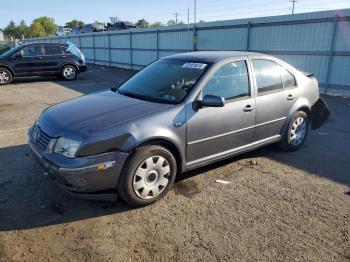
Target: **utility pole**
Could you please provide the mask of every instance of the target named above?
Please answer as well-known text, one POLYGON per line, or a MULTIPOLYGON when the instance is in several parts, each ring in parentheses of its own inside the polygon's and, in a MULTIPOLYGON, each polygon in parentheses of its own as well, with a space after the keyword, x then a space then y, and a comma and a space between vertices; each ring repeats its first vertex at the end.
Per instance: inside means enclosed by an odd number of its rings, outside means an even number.
POLYGON ((178 17, 179 13, 175 12, 176 13, 173 13, 175 17, 175 23, 177 26, 178 22, 178 17))
POLYGON ((188 7, 187 12, 187 21, 188 27, 189 29, 190 19, 190 10, 188 7))
POLYGON ((294 15, 295 7, 295 3, 298 1, 296 0, 290 0, 288 1, 292 2, 292 15, 294 15))
POLYGON ((196 24, 197 14, 197 9, 196 0, 194 0, 194 24, 196 24))

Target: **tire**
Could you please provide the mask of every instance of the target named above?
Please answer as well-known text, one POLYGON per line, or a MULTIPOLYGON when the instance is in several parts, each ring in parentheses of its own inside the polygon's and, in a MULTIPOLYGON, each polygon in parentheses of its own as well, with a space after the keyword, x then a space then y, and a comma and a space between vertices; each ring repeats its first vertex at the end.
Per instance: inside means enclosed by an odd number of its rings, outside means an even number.
POLYGON ((62 68, 60 76, 65 80, 68 81, 72 81, 76 79, 78 74, 78 72, 76 68, 72 65, 67 65, 62 68))
POLYGON ((125 202, 132 206, 139 207, 145 206, 153 203, 164 197, 171 187, 175 179, 177 171, 177 164, 174 156, 169 150, 161 146, 155 145, 148 145, 137 148, 131 156, 122 171, 117 188, 119 194, 125 202))
POLYGON ((286 151, 294 151, 300 149, 303 145, 307 137, 308 132, 310 123, 308 116, 304 111, 297 111, 293 116, 286 129, 279 144, 278 144, 280 148, 286 151))
POLYGON ((13 77, 11 72, 8 69, 4 68, 0 68, 0 85, 5 85, 9 84, 13 81, 13 77))

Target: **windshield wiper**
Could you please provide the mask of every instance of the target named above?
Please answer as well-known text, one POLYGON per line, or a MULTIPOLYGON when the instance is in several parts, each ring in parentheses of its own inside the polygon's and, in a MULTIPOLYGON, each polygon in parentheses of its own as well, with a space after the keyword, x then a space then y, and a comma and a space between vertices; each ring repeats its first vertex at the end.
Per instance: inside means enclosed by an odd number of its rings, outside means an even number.
POLYGON ((166 104, 173 104, 173 102, 166 100, 158 98, 146 96, 129 92, 122 91, 118 89, 117 92, 120 94, 130 97, 140 100, 152 102, 166 104))

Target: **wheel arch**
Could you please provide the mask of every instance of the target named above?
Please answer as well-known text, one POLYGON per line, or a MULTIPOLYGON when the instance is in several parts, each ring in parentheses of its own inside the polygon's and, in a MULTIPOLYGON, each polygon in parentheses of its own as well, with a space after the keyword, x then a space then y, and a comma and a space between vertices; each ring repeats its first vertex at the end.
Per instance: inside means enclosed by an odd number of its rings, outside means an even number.
POLYGON ((308 116, 309 116, 311 112, 311 107, 307 101, 301 101, 300 103, 296 103, 292 108, 286 118, 280 132, 281 136, 284 133, 290 122, 292 117, 293 117, 296 112, 301 111, 305 112, 308 116))
POLYGON ((183 171, 183 166, 184 160, 182 155, 178 147, 176 144, 168 139, 164 138, 151 138, 146 140, 145 140, 135 145, 135 147, 131 150, 131 154, 136 148, 143 146, 150 145, 157 145, 162 146, 169 150, 174 156, 176 160, 178 173, 183 171))
POLYGON ((1 65, 0 63, 0 68, 4 68, 8 70, 8 72, 9 70, 12 76, 12 77, 16 77, 15 76, 14 70, 10 67, 5 65, 1 65))

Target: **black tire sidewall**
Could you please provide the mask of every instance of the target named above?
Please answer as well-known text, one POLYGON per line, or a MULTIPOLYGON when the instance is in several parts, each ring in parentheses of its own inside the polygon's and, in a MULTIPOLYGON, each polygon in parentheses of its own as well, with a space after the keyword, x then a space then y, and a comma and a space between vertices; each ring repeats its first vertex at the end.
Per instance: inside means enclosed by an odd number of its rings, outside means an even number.
POLYGON ((13 78, 12 74, 8 69, 4 68, 0 68, 0 72, 2 72, 2 71, 7 73, 9 76, 9 80, 5 83, 0 83, 0 85, 6 85, 10 84, 13 80, 13 78))
POLYGON ((293 151, 297 150, 301 148, 305 142, 308 134, 310 122, 307 114, 303 111, 297 111, 293 116, 290 121, 287 129, 283 138, 283 148, 289 151, 293 151), (291 130, 292 130, 292 126, 294 122, 298 117, 302 117, 306 123, 306 132, 304 137, 301 143, 297 145, 293 145, 290 140, 291 130))
POLYGON ((63 67, 61 71, 60 77, 65 80, 68 81, 72 81, 76 79, 78 75, 78 71, 77 70, 74 66, 70 65, 67 65, 63 67), (64 75, 64 70, 67 68, 72 68, 75 72, 75 77, 71 79, 66 78, 64 75))
POLYGON ((176 160, 172 153, 167 149, 161 146, 155 145, 151 145, 147 146, 138 147, 133 154, 129 158, 127 162, 122 171, 117 188, 120 195, 128 204, 136 207, 140 207, 148 205, 153 203, 164 197, 168 192, 174 182, 177 172, 177 165, 176 160), (157 197, 150 199, 143 199, 137 196, 133 188, 133 181, 134 175, 136 170, 143 161, 150 157, 156 155, 164 157, 168 162, 170 166, 171 173, 167 187, 157 197))

